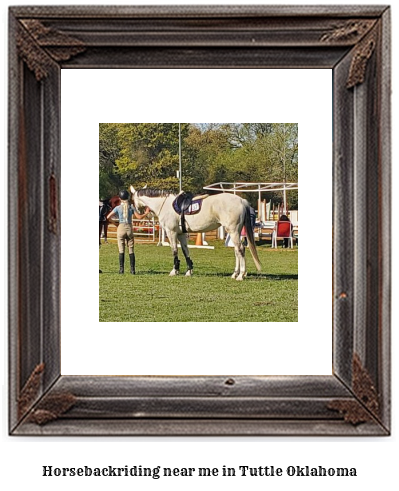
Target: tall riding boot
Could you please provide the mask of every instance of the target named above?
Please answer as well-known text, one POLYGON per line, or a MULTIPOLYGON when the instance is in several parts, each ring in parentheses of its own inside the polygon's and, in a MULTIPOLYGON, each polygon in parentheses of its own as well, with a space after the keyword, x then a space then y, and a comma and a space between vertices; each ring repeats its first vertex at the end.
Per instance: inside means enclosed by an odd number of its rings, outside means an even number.
POLYGON ((135 267, 135 255, 136 254, 132 253, 130 255, 129 253, 130 265, 130 270, 131 274, 136 274, 135 267))
POLYGON ((120 264, 119 274, 124 274, 124 262, 125 254, 123 253, 119 253, 119 266, 120 264))

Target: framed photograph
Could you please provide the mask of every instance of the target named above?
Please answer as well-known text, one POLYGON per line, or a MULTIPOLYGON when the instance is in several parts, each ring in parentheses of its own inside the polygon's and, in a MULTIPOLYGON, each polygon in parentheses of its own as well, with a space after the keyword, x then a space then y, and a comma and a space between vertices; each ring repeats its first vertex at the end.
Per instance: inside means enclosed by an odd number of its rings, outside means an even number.
MULTIPOLYGON (((390 141, 390 8, 386 6, 288 6, 133 6, 9 7, 9 198, 9 422, 10 435, 308 435, 375 436, 389 435, 391 424, 390 401, 391 184, 390 141), (79 101, 79 84, 71 92, 64 80, 75 73, 95 84, 96 79, 126 71, 159 81, 207 71, 258 78, 265 70, 290 73, 291 83, 308 73, 307 86, 322 84, 315 72, 324 71, 330 76, 326 109, 330 123, 314 118, 314 128, 327 134, 325 152, 315 144, 314 150, 327 177, 322 179, 332 200, 332 245, 314 241, 313 246, 329 269, 332 250, 331 291, 320 301, 315 292, 320 289, 316 275, 301 306, 317 328, 309 340, 299 331, 298 339, 282 335, 283 361, 295 353, 298 360, 307 359, 309 351, 320 352, 317 325, 332 341, 326 361, 332 369, 323 374, 298 374, 261 363, 266 354, 267 337, 259 343, 247 324, 238 323, 218 332, 210 326, 206 334, 207 357, 201 356, 192 370, 187 364, 198 346, 199 336, 186 334, 191 349, 171 350, 179 336, 172 323, 162 339, 163 348, 156 351, 157 368, 142 365, 152 343, 131 345, 131 358, 140 351, 145 355, 134 370, 113 372, 106 363, 107 353, 97 349, 97 337, 83 320, 84 302, 76 304, 65 299, 64 276, 65 238, 69 219, 75 220, 76 199, 81 199, 79 226, 85 227, 85 188, 99 189, 83 171, 78 186, 71 189, 73 201, 61 186, 68 173, 64 149, 74 146, 74 138, 64 134, 64 114, 74 107, 77 131, 86 111, 79 101), (103 355, 104 367, 89 375, 61 368, 61 351, 68 342, 77 358, 88 358, 95 349, 103 355), (230 360, 242 358, 245 350, 259 365, 235 369, 230 360), (180 354, 180 370, 158 368, 180 354), (233 336, 242 341, 230 353, 223 343, 233 336), (315 304, 327 301, 321 317, 315 304), (71 103, 65 104, 66 91, 73 93, 71 103), (219 363, 206 367, 211 358, 219 363)), ((303 277, 316 267, 311 255, 301 265, 303 277)), ((309 108, 320 103, 311 94, 303 97, 309 108)), ((123 359, 126 339, 120 334, 118 354, 123 359)), ((90 147, 88 159, 97 163, 98 148, 90 147)), ((84 250, 83 237, 72 252, 84 250)), ((310 225, 308 238, 319 233, 310 225)), ((89 273, 76 274, 76 284, 89 273)), ((102 120, 94 121, 98 146, 98 125, 102 120)), ((79 154, 80 165, 89 162, 79 154)))

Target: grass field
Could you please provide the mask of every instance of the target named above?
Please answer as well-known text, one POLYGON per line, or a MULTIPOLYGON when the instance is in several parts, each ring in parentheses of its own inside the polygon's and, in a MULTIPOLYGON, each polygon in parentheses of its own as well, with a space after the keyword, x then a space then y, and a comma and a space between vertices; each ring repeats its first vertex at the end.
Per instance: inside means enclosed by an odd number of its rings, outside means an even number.
MULTIPOLYGON (((194 275, 190 277, 181 276, 171 277, 167 276, 174 265, 170 247, 158 247, 154 244, 135 244, 137 275, 130 275, 127 254, 125 260, 125 275, 119 275, 118 251, 116 244, 104 244, 100 250, 100 268, 103 272, 99 277, 99 322, 197 322, 201 321, 280 322, 298 322, 298 249, 280 249, 276 250, 264 245, 257 248, 262 265, 262 272, 258 275, 249 250, 246 251, 248 276, 243 282, 237 282, 230 278, 235 266, 234 251, 219 241, 213 243, 215 250, 192 249, 191 256, 194 262, 194 275)), ((180 250, 181 272, 185 274, 185 258, 180 250)))

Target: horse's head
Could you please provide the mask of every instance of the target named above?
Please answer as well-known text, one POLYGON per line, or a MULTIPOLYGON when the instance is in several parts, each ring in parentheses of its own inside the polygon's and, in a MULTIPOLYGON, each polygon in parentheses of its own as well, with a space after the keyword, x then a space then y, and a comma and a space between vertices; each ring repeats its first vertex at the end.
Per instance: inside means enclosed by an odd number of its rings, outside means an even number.
MULTIPOLYGON (((138 195, 138 193, 132 185, 130 186, 131 198, 131 199, 135 209, 139 209, 144 207, 145 205, 140 199, 140 198, 138 195)), ((148 186, 146 185, 141 189, 144 189, 148 186)))
POLYGON ((133 186, 131 184, 130 188, 131 196, 131 200, 135 208, 137 209, 139 208, 137 192, 133 186))

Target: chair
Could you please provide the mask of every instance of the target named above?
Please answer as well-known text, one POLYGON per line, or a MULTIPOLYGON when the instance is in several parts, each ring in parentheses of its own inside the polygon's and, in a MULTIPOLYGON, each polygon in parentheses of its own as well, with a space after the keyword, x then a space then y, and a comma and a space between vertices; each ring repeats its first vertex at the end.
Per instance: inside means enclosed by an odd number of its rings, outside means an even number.
POLYGON ((294 225, 293 223, 293 230, 292 235, 295 242, 297 246, 298 244, 298 225, 294 225))
POLYGON ((272 247, 273 245, 273 238, 275 230, 276 222, 274 221, 264 221, 266 222, 261 222, 258 227, 258 236, 261 241, 263 237, 270 237, 272 241, 272 247))
POLYGON ((275 231, 273 237, 272 243, 272 247, 277 248, 277 240, 280 239, 288 239, 290 242, 290 248, 293 248, 293 227, 291 222, 287 220, 281 221, 283 220, 281 220, 276 223, 275 231))

